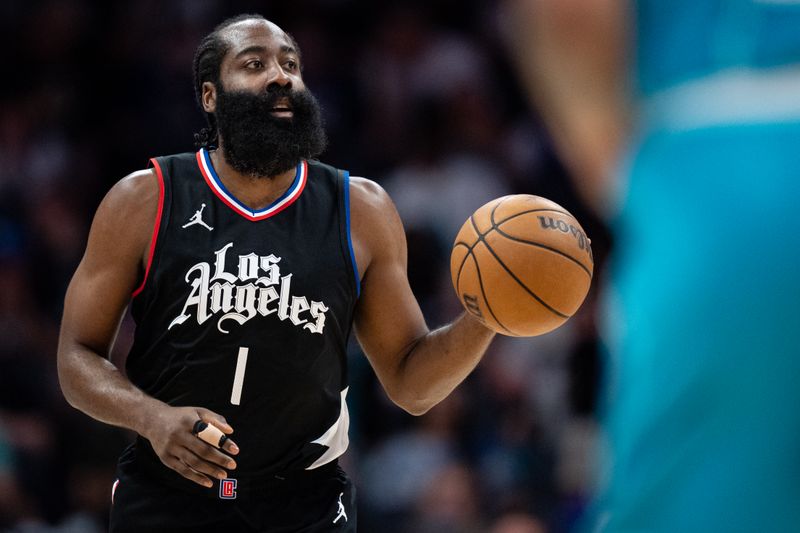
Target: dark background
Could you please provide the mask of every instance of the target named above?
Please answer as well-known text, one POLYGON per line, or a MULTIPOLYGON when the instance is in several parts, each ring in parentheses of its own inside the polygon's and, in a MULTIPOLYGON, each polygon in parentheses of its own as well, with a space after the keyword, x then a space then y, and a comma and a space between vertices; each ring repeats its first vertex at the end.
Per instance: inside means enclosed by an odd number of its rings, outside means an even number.
MULTIPOLYGON (((223 18, 245 12, 261 13, 294 35, 302 49, 306 83, 322 103, 331 144, 321 160, 381 183, 395 200, 407 229, 410 280, 431 328, 447 322, 461 311, 449 280, 449 250, 458 229, 471 212, 490 199, 513 192, 547 196, 575 214, 591 238, 600 264, 608 247, 604 229, 581 204, 534 111, 529 108, 507 57, 501 3, 490 0, 430 0, 426 2, 331 0, 285 2, 223 1, 9 1, 0 2, 0 31, 4 59, 0 98, 0 531, 97 531, 105 529, 116 458, 132 435, 95 422, 68 406, 60 394, 54 362, 64 291, 82 254, 94 210, 113 182, 146 165, 149 157, 194 150, 192 134, 205 125, 193 94, 191 63, 196 46, 223 18)), ((473 375, 443 403, 421 418, 411 417, 389 403, 355 342, 351 350, 351 447, 342 462, 358 485, 360 530, 367 532, 529 532, 567 530, 582 510, 591 491, 593 458, 597 437, 594 400, 599 371, 596 353, 595 288, 577 316, 554 333, 532 339, 498 339, 473 375)), ((113 360, 122 362, 132 326, 126 319, 113 360)))

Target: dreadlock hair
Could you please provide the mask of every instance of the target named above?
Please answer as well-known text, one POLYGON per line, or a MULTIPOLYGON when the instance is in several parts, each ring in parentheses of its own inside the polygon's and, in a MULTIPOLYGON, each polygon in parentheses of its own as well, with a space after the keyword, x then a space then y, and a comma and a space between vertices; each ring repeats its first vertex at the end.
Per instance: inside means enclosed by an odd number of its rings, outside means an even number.
MULTIPOLYGON (((193 60, 194 89, 197 102, 203 111, 202 96, 202 89, 203 83, 209 81, 216 85, 219 84, 221 61, 229 49, 229 45, 221 36, 222 31, 232 25, 245 20, 267 20, 261 14, 242 14, 227 19, 215 27, 213 31, 202 40, 195 53, 193 60)), ((208 148, 216 147, 218 140, 218 133, 216 120, 213 114, 204 111, 208 127, 201 129, 199 133, 194 134, 196 148, 208 148)))

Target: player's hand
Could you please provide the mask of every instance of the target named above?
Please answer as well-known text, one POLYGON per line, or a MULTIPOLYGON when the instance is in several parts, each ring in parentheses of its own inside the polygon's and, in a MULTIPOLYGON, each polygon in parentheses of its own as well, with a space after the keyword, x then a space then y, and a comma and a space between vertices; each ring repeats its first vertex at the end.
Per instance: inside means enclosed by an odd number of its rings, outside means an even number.
POLYGON ((228 477, 227 469, 236 468, 236 462, 222 451, 235 455, 240 451, 232 440, 226 439, 221 450, 197 437, 192 431, 198 419, 216 427, 226 435, 233 433, 233 429, 222 416, 204 408, 194 407, 180 407, 164 406, 154 416, 142 436, 148 439, 157 455, 164 464, 184 477, 205 487, 213 486, 212 479, 223 479, 228 477))

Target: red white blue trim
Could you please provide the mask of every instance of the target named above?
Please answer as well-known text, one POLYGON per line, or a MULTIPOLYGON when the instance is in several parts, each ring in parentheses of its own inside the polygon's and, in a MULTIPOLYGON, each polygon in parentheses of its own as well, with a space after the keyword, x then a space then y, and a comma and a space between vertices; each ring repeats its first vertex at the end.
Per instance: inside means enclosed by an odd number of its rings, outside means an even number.
POLYGON ((306 186, 308 172, 307 163, 304 159, 297 166, 295 179, 289 188, 279 198, 263 209, 253 210, 241 202, 227 190, 214 169, 207 150, 201 148, 197 153, 198 166, 207 184, 220 200, 246 219, 253 221, 263 220, 275 215, 288 207, 297 200, 306 186))

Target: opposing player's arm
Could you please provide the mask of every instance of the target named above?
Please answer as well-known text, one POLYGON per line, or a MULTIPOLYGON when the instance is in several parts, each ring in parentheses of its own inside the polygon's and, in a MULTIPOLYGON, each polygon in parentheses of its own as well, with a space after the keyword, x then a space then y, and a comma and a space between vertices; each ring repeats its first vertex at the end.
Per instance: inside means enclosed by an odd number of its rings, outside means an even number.
POLYGON ((561 157, 568 166, 585 198, 601 213, 608 212, 614 185, 613 171, 630 128, 632 110, 629 102, 627 68, 631 21, 629 16, 630 2, 623 0, 507 0, 508 43, 531 100, 546 123, 561 157))
POLYGON ((354 177, 351 181, 351 228, 356 259, 362 272, 361 295, 356 309, 355 324, 356 336, 388 395, 396 404, 413 414, 422 414, 446 397, 475 368, 495 334, 465 313, 448 325, 430 332, 407 278, 407 248, 403 226, 392 201, 379 185, 364 179, 354 177))
POLYGON ((148 254, 159 201, 159 185, 154 171, 143 171, 132 174, 115 185, 99 206, 92 225, 85 253, 72 279, 66 294, 58 351, 58 372, 62 391, 70 404, 96 419, 114 425, 130 429, 149 439, 163 461, 186 477, 204 485, 211 483, 204 474, 215 477, 225 473, 219 466, 229 465, 230 458, 202 442, 189 432, 198 417, 215 424, 228 433, 232 431, 220 416, 203 409, 187 408, 175 409, 149 396, 135 386, 107 359, 132 292, 141 281, 145 258, 148 254), (185 436, 174 428, 186 426, 185 436))

